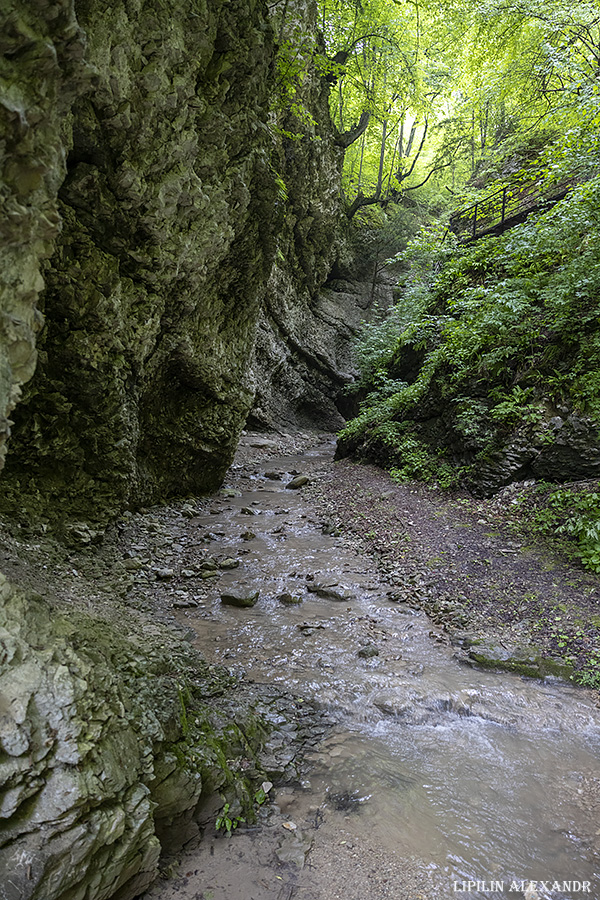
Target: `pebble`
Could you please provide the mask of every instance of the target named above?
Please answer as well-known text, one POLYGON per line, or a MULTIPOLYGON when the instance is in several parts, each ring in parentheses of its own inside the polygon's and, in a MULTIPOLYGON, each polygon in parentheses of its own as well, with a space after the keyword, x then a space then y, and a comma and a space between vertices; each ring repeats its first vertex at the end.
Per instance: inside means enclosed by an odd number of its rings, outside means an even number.
POLYGON ((358 657, 366 659, 375 658, 373 657, 379 656, 379 650, 376 646, 372 644, 368 644, 360 649, 358 652, 358 657))
POLYGON ((233 569, 239 567, 240 563, 238 559, 232 558, 226 558, 218 563, 220 569, 233 569))
POLYGON ((220 597, 222 604, 241 608, 246 608, 253 607, 256 603, 261 592, 257 590, 253 592, 241 594, 223 593, 220 597))
POLYGON ((291 605, 300 604, 302 601, 302 599, 287 592, 283 592, 276 598, 279 602, 285 605, 291 605))
POLYGON ((305 485, 309 482, 308 476, 304 475, 298 475, 291 480, 286 486, 286 489, 297 489, 305 485))
POLYGON ((240 538, 244 540, 244 541, 248 541, 252 540, 256 538, 256 534, 253 532, 249 530, 242 533, 240 538))
POLYGON ((154 573, 159 580, 168 580, 174 577, 174 570, 170 568, 158 568, 154 569, 154 573))
POLYGON ((253 509, 250 507, 245 506, 241 508, 240 513, 244 515, 248 515, 252 516, 257 515, 257 511, 253 509))

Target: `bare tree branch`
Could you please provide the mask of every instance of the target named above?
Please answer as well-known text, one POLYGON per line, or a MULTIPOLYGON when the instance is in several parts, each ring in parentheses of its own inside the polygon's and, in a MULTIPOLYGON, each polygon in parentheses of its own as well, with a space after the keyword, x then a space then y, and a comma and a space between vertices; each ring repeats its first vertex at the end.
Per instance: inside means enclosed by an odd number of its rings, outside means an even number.
POLYGON ((361 115, 359 122, 352 128, 344 132, 338 134, 335 139, 335 145, 346 149, 360 137, 367 129, 371 115, 369 111, 364 111, 361 115))
POLYGON ((381 203, 381 198, 379 193, 369 197, 365 197, 360 190, 357 196, 348 209, 346 214, 350 220, 358 210, 369 205, 373 205, 381 203))

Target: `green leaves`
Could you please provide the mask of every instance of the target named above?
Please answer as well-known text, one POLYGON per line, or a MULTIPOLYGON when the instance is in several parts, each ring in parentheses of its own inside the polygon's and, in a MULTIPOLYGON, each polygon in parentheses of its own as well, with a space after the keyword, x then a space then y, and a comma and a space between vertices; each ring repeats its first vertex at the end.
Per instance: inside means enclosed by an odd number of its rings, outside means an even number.
POLYGON ((245 818, 241 816, 229 816, 230 806, 229 802, 225 804, 215 823, 215 828, 218 832, 222 828, 229 837, 232 833, 241 823, 245 823, 245 818))

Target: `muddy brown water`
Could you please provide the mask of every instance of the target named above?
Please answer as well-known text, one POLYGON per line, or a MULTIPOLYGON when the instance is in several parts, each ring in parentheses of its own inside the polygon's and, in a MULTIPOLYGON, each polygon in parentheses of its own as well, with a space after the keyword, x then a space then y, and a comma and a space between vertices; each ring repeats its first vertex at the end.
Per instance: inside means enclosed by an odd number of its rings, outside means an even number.
POLYGON ((600 896, 600 770, 600 713, 590 692, 549 680, 544 682, 468 668, 455 661, 451 647, 431 639, 432 625, 424 614, 386 596, 391 586, 380 579, 368 557, 360 556, 343 538, 325 534, 301 492, 285 488, 295 471, 331 458, 332 446, 324 443, 306 454, 267 460, 257 465, 243 493, 226 501, 220 514, 198 519, 199 531, 219 532, 207 552, 240 558, 240 566, 222 574, 205 606, 181 613, 180 618, 197 633, 196 644, 210 661, 221 663, 251 682, 280 684, 300 697, 317 698, 334 716, 339 725, 312 756, 312 768, 305 783, 273 791, 275 813, 262 826, 228 838, 211 838, 184 856, 173 878, 156 883, 146 900, 304 900, 334 897, 400 898, 520 896, 559 899, 600 896), (227 589, 237 593, 260 590, 259 600, 251 610, 222 606, 218 595, 227 589), (348 600, 323 598, 307 589, 321 581, 348 600), (276 598, 285 591, 302 600, 298 605, 285 605, 276 598), (379 654, 367 659, 357 654, 370 644, 379 654), (243 542, 240 535, 250 529, 257 537, 243 542), (280 481, 264 473, 280 473, 280 481))

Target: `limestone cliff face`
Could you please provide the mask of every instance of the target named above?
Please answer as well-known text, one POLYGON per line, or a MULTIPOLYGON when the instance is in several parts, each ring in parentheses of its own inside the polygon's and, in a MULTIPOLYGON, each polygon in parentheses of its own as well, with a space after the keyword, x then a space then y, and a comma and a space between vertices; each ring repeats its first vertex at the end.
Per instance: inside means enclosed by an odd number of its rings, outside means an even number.
MULTIPOLYGON (((344 246, 339 194, 342 158, 329 117, 326 82, 314 72, 305 80, 303 101, 314 123, 279 122, 302 135, 292 141, 273 128, 272 95, 278 88, 272 23, 263 3, 172 0, 97 2, 63 0, 50 11, 42 0, 27 4, 15 0, 6 31, 17 50, 9 49, 9 86, 3 123, 15 134, 2 162, 3 191, 24 212, 10 215, 9 262, 0 275, 5 296, 3 387, 5 416, 15 406, 20 384, 31 377, 35 364, 34 336, 44 315, 37 370, 16 412, 11 448, 0 488, 6 511, 105 519, 120 509, 152 502, 162 496, 212 490, 221 482, 256 394, 255 419, 266 425, 299 424, 340 425, 338 395, 349 375, 348 340, 360 315, 351 295, 319 294, 344 246)), ((309 31, 315 27, 312 4, 294 6, 294 13, 309 31)))
MULTIPOLYGON (((19 411, 5 488, 38 497, 40 510, 59 502, 82 515, 144 502, 162 494, 212 489, 222 480, 253 397, 247 372, 257 317, 275 250, 272 233, 277 229, 276 186, 269 155, 272 141, 266 127, 273 48, 265 7, 239 0, 226 4, 172 0, 168 3, 88 2, 77 0, 74 12, 87 37, 86 63, 92 74, 88 92, 76 102, 64 123, 61 144, 56 125, 62 109, 52 111, 54 155, 67 154, 67 174, 58 198, 63 230, 45 274, 46 288, 40 301, 47 323, 41 339, 38 370, 19 411)), ((33 287, 39 289, 39 249, 30 251, 33 287)), ((53 168, 54 196, 64 175, 63 165, 53 168)), ((28 238, 21 229, 16 253, 22 252, 28 238)), ((59 69, 58 80, 70 77, 59 69)))
POLYGON ((158 875, 159 856, 199 837, 200 832, 224 801, 252 819, 255 785, 267 777, 298 777, 298 756, 308 737, 308 729, 298 721, 298 737, 288 742, 272 722, 294 720, 294 702, 275 692, 251 695, 224 670, 206 664, 196 652, 164 627, 133 621, 130 614, 107 620, 70 609, 68 617, 33 593, 21 591, 0 578, 0 900, 129 900, 143 892, 158 875), (242 772, 234 761, 243 754, 245 761, 242 772))
MULTIPOLYGON (((340 202, 340 188, 344 151, 336 144, 337 132, 329 116, 329 83, 308 68, 302 84, 301 101, 312 120, 308 125, 289 115, 282 120, 282 129, 296 137, 282 141, 275 163, 286 187, 285 214, 278 236, 277 258, 268 281, 264 304, 261 309, 252 364, 256 382, 256 393, 251 418, 252 425, 270 428, 317 426, 331 431, 343 425, 344 387, 354 379, 352 340, 371 300, 370 288, 360 283, 360 274, 353 273, 353 280, 343 280, 341 272, 348 272, 352 262, 348 247, 349 225, 340 202)), ((308 3, 303 20, 307 34, 317 33, 313 7, 308 3)), ((324 48, 317 43, 317 50, 324 52, 324 48)))
POLYGON ((35 340, 44 319, 36 307, 36 300, 43 285, 40 262, 51 254, 61 224, 57 209, 57 193, 65 173, 65 154, 61 127, 76 94, 82 90, 87 72, 83 62, 84 36, 75 18, 72 0, 59 0, 51 5, 43 0, 32 0, 28 3, 8 4, 8 12, 0 14, 0 469, 6 452, 6 440, 10 432, 10 415, 21 395, 21 386, 32 377, 36 364, 35 340))
MULTIPOLYGON (((221 482, 258 389, 265 424, 302 421, 302 414, 325 403, 322 424, 337 424, 336 397, 347 361, 337 326, 345 319, 334 299, 319 299, 319 292, 340 253, 339 179, 341 160, 328 117, 326 86, 311 74, 305 99, 316 120, 304 137, 290 141, 275 126, 271 95, 278 87, 274 66, 275 44, 266 2, 251 0, 6 0, 0 13, 0 203, 0 464, 13 410, 15 423, 1 485, 3 510, 24 519, 109 519, 119 510, 172 495, 209 491, 221 482)), ((195 654, 147 622, 99 621, 89 614, 60 615, 50 604, 9 585, 0 579, 0 900, 130 900, 156 878, 159 850, 194 836, 215 793, 252 807, 251 782, 284 773, 271 750, 260 760, 274 711, 241 701, 244 688, 209 670, 195 654), (242 778, 226 762, 243 752, 251 756, 242 778)), ((294 3, 294 14, 314 25, 310 8, 294 3)))

